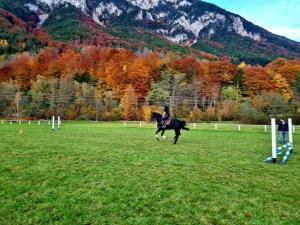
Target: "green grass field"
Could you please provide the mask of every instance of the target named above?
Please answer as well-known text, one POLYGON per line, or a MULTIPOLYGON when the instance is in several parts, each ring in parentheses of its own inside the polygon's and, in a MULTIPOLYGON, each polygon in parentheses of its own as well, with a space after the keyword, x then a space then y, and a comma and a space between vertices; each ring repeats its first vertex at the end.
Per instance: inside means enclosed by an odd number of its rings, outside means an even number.
POLYGON ((238 131, 234 128, 215 131, 211 129, 195 129, 183 131, 177 146, 172 145, 173 132, 167 132, 168 140, 159 142, 154 139, 154 129, 152 124, 141 128, 134 124, 130 124, 126 127, 119 123, 72 122, 63 124, 61 131, 53 131, 45 124, 18 125, 0 124, 0 225, 14 224, 104 224, 129 225, 146 224, 152 225, 161 224, 179 225, 188 224, 227 224, 300 225, 300 135, 294 135, 295 153, 290 156, 286 165, 261 163, 265 158, 271 155, 271 132, 265 133, 261 128, 238 131), (18 133, 21 127, 25 130, 22 136, 18 133))

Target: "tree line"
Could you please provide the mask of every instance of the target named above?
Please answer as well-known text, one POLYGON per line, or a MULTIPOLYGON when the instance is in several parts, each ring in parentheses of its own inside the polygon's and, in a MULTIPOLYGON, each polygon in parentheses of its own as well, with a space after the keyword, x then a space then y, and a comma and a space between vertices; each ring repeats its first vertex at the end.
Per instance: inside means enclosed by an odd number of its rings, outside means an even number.
POLYGON ((154 110, 161 111, 161 106, 165 104, 169 105, 174 116, 184 118, 188 121, 233 120, 242 120, 246 122, 265 122, 269 116, 283 116, 289 114, 295 118, 299 117, 300 93, 300 61, 279 58, 265 66, 241 64, 237 65, 228 58, 223 58, 207 60, 194 55, 181 55, 170 52, 158 52, 146 50, 134 52, 126 49, 103 48, 92 46, 59 48, 51 47, 45 48, 36 54, 25 52, 12 56, 0 62, 0 111, 1 117, 13 117, 48 118, 52 115, 59 114, 63 119, 110 120, 148 120, 150 112, 154 110))

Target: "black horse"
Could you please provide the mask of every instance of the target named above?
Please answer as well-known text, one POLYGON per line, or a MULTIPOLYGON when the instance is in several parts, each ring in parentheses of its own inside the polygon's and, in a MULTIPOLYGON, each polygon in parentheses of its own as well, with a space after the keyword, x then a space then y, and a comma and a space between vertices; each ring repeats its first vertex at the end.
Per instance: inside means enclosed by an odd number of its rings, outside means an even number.
POLYGON ((180 131, 181 129, 185 130, 189 130, 189 128, 186 128, 186 122, 178 119, 172 119, 169 125, 167 125, 165 129, 163 127, 161 121, 162 123, 162 115, 158 113, 154 112, 152 112, 151 115, 151 119, 152 119, 157 121, 157 127, 158 129, 155 134, 156 134, 156 138, 159 142, 158 133, 162 131, 162 132, 161 136, 165 137, 163 136, 165 131, 166 130, 170 130, 174 129, 175 133, 174 142, 174 144, 176 144, 180 135, 181 135, 180 131))

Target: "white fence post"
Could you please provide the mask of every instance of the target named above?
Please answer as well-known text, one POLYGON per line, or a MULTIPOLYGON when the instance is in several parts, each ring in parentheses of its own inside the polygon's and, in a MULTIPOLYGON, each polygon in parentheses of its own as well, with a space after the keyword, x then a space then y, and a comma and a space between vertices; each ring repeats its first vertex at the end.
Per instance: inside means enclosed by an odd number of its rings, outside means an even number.
POLYGON ((22 123, 22 121, 20 119, 19 122, 20 126, 22 123))
POLYGON ((296 133, 296 126, 293 126, 293 133, 296 133))
POLYGON ((29 121, 28 124, 31 125, 31 121, 29 121))
POLYGON ((1 124, 4 124, 4 121, 2 119, 1 124))
POLYGON ((241 129, 241 125, 238 125, 238 130, 240 133, 241 129))
POLYGON ((61 121, 60 116, 58 116, 57 121, 57 125, 58 129, 60 129, 61 121))
POLYGON ((55 116, 52 116, 52 130, 56 129, 55 128, 55 116))
POLYGON ((196 123, 194 123, 194 129, 196 129, 196 123))
POLYGON ((142 127, 142 122, 140 120, 140 127, 142 127))
POLYGON ((218 128, 217 124, 215 124, 215 130, 219 129, 218 128))
POLYGON ((267 131, 267 125, 265 125, 264 128, 265 134, 267 131))
POLYGON ((41 123, 40 119, 38 122, 38 125, 42 124, 41 123))
POLYGON ((124 122, 124 126, 127 126, 127 122, 125 120, 124 122))
POLYGON ((51 125, 51 121, 49 119, 48 124, 49 125, 51 125))

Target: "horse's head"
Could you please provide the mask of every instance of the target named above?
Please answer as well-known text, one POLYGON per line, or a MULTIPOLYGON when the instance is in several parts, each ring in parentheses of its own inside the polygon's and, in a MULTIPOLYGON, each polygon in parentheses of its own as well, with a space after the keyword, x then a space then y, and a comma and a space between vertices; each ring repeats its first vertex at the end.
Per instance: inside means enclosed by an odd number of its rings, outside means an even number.
POLYGON ((162 115, 156 112, 151 112, 151 120, 161 121, 162 115))

